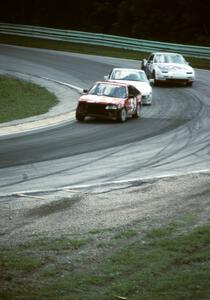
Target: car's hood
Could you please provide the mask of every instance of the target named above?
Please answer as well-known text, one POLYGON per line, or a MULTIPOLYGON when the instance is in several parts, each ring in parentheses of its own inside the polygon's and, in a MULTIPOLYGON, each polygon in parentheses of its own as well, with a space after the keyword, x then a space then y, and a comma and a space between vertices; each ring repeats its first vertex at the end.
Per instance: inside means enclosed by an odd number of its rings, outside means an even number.
POLYGON ((191 66, 183 64, 169 63, 162 63, 160 64, 156 64, 160 69, 164 69, 170 71, 178 71, 193 72, 193 68, 191 66))
POLYGON ((115 104, 117 105, 123 101, 125 100, 121 98, 108 97, 108 96, 89 95, 88 93, 88 95, 84 95, 80 97, 80 101, 84 101, 89 103, 93 103, 110 104, 115 104))
POLYGON ((133 81, 123 80, 113 80, 113 81, 121 83, 123 83, 134 86, 134 87, 140 91, 142 95, 143 95, 151 93, 152 89, 152 88, 148 82, 133 81))

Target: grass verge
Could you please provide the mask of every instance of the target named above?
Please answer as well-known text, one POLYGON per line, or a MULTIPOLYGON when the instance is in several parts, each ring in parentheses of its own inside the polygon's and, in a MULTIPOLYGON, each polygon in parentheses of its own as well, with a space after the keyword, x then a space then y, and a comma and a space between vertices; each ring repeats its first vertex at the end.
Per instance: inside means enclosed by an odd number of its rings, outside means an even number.
POLYGON ((20 119, 32 116, 46 113, 53 106, 57 103, 56 97, 51 93, 44 88, 31 83, 30 83, 13 78, 10 77, 0 76, 0 123, 9 121, 17 119, 20 119))
POLYGON ((36 236, 29 242, 24 243, 14 248, 7 248, 1 247, 0 251, 1 271, 0 281, 1 286, 0 299, 61 299, 88 300, 133 299, 137 300, 188 299, 192 300, 203 299, 209 299, 210 291, 210 225, 204 225, 184 233, 180 223, 173 223, 166 226, 144 232, 136 227, 119 231, 102 232, 96 231, 89 232, 84 236, 63 236, 59 238, 41 237, 36 236), (101 246, 102 237, 109 235, 109 242, 101 246))
MULTIPOLYGON (((125 58, 130 59, 141 60, 148 57, 148 53, 138 51, 134 51, 118 48, 97 46, 77 43, 74 43, 59 41, 48 40, 36 38, 25 37, 9 35, 0 34, 0 43, 10 44, 15 45, 38 48, 50 49, 60 51, 80 53, 97 55, 114 57, 125 58)), ((190 57, 187 57, 187 59, 194 68, 210 69, 210 60, 190 57)))

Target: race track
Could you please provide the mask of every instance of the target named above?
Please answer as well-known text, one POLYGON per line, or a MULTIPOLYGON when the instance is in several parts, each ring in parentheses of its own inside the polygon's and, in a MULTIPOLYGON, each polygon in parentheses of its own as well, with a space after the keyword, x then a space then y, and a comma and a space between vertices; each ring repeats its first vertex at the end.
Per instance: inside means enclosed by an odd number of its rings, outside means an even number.
MULTIPOLYGON (((0 196, 7 195, 21 191, 44 190, 50 190, 78 186, 131 181, 196 172, 209 172, 210 166, 210 71, 196 70, 196 81, 192 87, 176 86, 161 86, 153 88, 153 105, 143 107, 141 120, 128 120, 124 125, 109 121, 89 120, 81 124, 71 119, 68 124, 49 129, 0 138, 0 196)), ((0 45, 0 68, 6 71, 19 72, 36 76, 42 76, 68 83, 83 88, 88 88, 96 80, 100 80, 109 72, 112 67, 139 67, 140 62, 136 61, 51 51, 0 45)), ((76 105, 77 99, 70 99, 73 110, 76 105)))

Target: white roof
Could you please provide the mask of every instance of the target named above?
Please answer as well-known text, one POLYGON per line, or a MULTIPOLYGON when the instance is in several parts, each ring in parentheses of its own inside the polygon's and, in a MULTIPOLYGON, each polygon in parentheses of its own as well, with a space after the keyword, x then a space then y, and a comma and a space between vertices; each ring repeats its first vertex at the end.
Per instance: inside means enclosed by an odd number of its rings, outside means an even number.
POLYGON ((140 72, 144 72, 144 71, 140 69, 128 68, 113 68, 113 70, 124 70, 134 72, 132 71, 136 72, 134 71, 140 72))
POLYGON ((178 53, 166 52, 154 52, 151 54, 156 55, 156 54, 160 55, 158 54, 163 55, 178 55, 182 56, 182 55, 178 53))

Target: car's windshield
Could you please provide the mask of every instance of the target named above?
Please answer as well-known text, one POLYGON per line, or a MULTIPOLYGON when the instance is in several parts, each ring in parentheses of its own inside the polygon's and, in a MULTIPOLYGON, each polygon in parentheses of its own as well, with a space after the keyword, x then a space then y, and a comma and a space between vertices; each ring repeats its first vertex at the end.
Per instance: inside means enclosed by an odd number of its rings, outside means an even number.
POLYGON ((111 75, 110 79, 115 80, 120 80, 137 81, 144 81, 142 82, 148 81, 146 76, 144 72, 139 71, 123 70, 114 70, 111 75))
POLYGON ((97 83, 90 89, 89 94, 94 95, 102 96, 106 96, 118 98, 126 98, 127 96, 127 91, 125 86, 118 86, 118 85, 99 83, 97 83))
POLYGON ((184 58, 183 57, 183 56, 176 54, 171 55, 157 54, 155 57, 154 62, 157 63, 172 63, 185 64, 186 62, 184 58))

